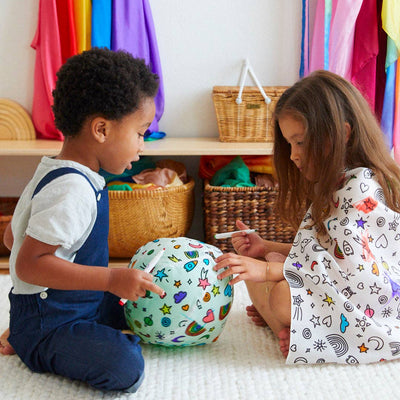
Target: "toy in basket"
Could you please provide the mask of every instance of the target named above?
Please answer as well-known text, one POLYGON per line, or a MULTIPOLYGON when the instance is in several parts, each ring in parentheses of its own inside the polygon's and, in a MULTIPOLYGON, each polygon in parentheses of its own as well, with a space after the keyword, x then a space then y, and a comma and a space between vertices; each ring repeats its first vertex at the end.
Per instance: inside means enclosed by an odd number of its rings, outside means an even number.
POLYGON ((144 342, 166 346, 184 346, 208 344, 217 340, 225 325, 233 300, 233 289, 229 284, 229 277, 222 280, 217 280, 217 272, 212 269, 215 264, 214 259, 223 253, 219 249, 211 245, 192 239, 184 237, 177 238, 161 238, 148 243, 140 248, 132 258, 129 267, 144 270, 152 260, 161 250, 165 250, 151 273, 154 277, 153 281, 166 292, 163 297, 150 292, 135 302, 127 301, 125 305, 125 314, 127 322, 132 331, 140 337, 144 342))
POLYGON ((278 100, 287 87, 285 86, 262 87, 255 74, 247 58, 244 63, 240 82, 240 86, 214 86, 213 91, 213 99, 217 120, 220 140, 223 142, 272 142, 273 138, 272 115, 278 100), (248 86, 244 87, 245 80, 248 72, 249 72, 257 86, 255 87, 248 86))

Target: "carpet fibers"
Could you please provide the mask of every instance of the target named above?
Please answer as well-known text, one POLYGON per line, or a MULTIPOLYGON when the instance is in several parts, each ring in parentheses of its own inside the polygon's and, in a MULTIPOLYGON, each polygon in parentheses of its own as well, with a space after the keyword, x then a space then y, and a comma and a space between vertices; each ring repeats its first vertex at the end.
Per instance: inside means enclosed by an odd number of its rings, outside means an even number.
MULTIPOLYGON (((121 399, 152 400, 169 399, 173 400, 188 399, 194 400, 201 399, 229 400, 242 399, 347 399, 392 399, 397 397, 399 390, 398 378, 400 365, 398 361, 375 364, 350 366, 329 364, 323 365, 303 365, 287 366, 280 353, 277 341, 268 328, 260 328, 251 323, 245 312, 245 307, 250 304, 244 283, 236 285, 234 303, 226 326, 218 341, 210 345, 181 348, 167 348, 143 344, 143 353, 146 363, 144 382, 136 394, 106 393, 93 389, 86 384, 50 374, 41 374, 33 373, 15 356, 0 356, 0 400, 34 400, 121 399)), ((8 312, 9 308, 7 294, 11 286, 10 276, 0 275, 0 328, 2 332, 8 326, 8 312)))

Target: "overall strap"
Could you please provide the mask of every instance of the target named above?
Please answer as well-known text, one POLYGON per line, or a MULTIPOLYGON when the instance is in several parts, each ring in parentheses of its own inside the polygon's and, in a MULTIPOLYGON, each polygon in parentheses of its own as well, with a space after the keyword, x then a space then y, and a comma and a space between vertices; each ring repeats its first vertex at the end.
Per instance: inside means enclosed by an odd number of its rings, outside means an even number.
POLYGON ((68 167, 61 167, 63 168, 56 169, 51 171, 43 177, 39 183, 38 184, 32 196, 32 198, 46 185, 53 180, 63 175, 71 173, 75 173, 83 176, 89 183, 95 192, 97 194, 97 190, 89 179, 85 174, 74 168, 68 167))

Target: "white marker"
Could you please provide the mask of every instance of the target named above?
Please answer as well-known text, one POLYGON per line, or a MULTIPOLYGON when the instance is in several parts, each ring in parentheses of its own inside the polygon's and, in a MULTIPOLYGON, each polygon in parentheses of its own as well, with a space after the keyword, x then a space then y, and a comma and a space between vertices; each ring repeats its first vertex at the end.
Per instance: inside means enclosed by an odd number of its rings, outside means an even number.
POLYGON ((144 273, 145 272, 151 273, 154 268, 158 262, 161 258, 165 251, 165 248, 163 248, 160 252, 156 254, 153 259, 149 262, 148 266, 144 269, 144 273))
MULTIPOLYGON (((161 258, 165 251, 165 248, 163 248, 160 252, 156 254, 153 259, 152 259, 144 270, 144 272, 151 273, 154 268, 158 262, 161 258)), ((127 299, 120 298, 119 303, 122 307, 127 301, 127 299)))
POLYGON ((256 232, 256 229, 246 229, 248 230, 231 231, 233 232, 218 233, 214 235, 215 239, 222 239, 231 238, 233 234, 244 232, 244 233, 248 234, 256 232))

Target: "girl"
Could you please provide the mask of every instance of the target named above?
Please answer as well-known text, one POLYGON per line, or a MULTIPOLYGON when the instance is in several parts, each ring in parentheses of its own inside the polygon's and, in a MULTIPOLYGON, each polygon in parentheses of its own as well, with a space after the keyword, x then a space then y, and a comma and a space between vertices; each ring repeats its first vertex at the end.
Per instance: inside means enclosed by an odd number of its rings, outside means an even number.
MULTIPOLYGON (((298 229, 293 245, 264 241, 256 234, 237 234, 231 239, 237 254, 225 254, 219 257, 215 270, 226 268, 219 277, 235 274, 232 285, 244 279, 253 304, 247 312, 259 326, 266 323, 279 338, 281 350, 288 363, 311 363, 332 362, 354 364, 394 359, 400 356, 400 250, 400 170, 389 154, 381 131, 366 101, 355 87, 339 76, 327 71, 316 71, 287 90, 278 101, 275 111, 275 129, 274 159, 280 190, 278 203, 278 213, 298 229)), ((247 229, 239 220, 237 226, 241 229, 247 229)))

